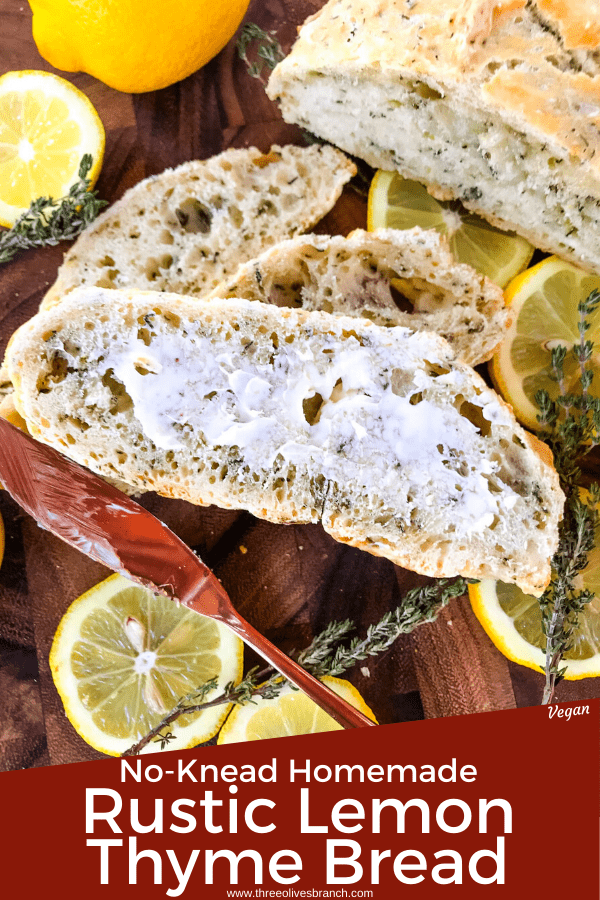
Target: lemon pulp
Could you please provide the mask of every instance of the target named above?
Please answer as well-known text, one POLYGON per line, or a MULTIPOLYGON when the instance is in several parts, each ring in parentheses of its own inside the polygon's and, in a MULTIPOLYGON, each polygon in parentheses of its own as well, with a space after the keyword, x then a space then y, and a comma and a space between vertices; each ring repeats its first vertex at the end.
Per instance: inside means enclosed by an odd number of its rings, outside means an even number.
MULTIPOLYGON (((535 401, 536 392, 545 389, 553 400, 559 395, 561 389, 554 376, 552 368, 552 348, 561 345, 570 348, 564 362, 565 390, 570 392, 580 381, 580 368, 571 347, 580 341, 578 326, 579 320, 578 303, 589 295, 593 289, 600 289, 600 277, 592 275, 554 256, 546 259, 517 277, 506 289, 506 300, 512 312, 513 319, 504 342, 490 364, 492 377, 500 391, 511 404, 519 420, 531 429, 540 428, 537 418, 539 409, 535 401)), ((590 391, 593 396, 600 396, 600 358, 597 347, 590 364, 594 377, 590 391)), ((588 319, 591 327, 585 337, 597 345, 600 338, 600 309, 596 308, 588 319)))
MULTIPOLYGON (((213 699, 227 683, 240 681, 242 669, 242 642, 226 627, 115 575, 93 588, 74 602, 62 619, 54 639, 50 657, 52 674, 70 720, 81 736, 94 747, 106 753, 117 755, 137 741, 159 723, 181 698, 212 678, 217 678, 217 688, 204 699, 213 699)), ((170 748, 180 749, 208 740, 215 735, 230 708, 225 705, 179 717, 170 728, 176 737, 170 748)), ((157 750, 151 743, 147 749, 157 750)))
MULTIPOLYGON (((537 670, 544 669, 546 640, 542 626, 542 614, 537 598, 524 594, 517 586, 487 580, 468 587, 472 607, 482 626, 497 648, 506 656, 513 661, 537 670)), ((594 599, 580 612, 571 647, 563 656, 566 667, 565 679, 573 680, 600 676, 600 546, 596 545, 590 554, 586 569, 577 576, 576 585, 578 589, 587 588, 595 594, 594 599)))
MULTIPOLYGON (((342 730, 340 725, 302 692, 294 689, 287 683, 278 696, 269 700, 259 697, 253 703, 235 707, 228 718, 218 737, 218 744, 224 744, 329 731, 342 730)), ((321 680, 333 690, 374 721, 374 715, 354 686, 347 681, 326 676, 321 680)))
POLYGON ((10 227, 36 198, 49 196, 57 199, 67 194, 71 185, 77 182, 80 162, 84 154, 89 153, 93 159, 93 166, 88 176, 93 184, 99 173, 103 155, 105 138, 102 124, 93 106, 85 95, 63 79, 45 72, 24 71, 8 73, 0 78, 0 224, 10 227))

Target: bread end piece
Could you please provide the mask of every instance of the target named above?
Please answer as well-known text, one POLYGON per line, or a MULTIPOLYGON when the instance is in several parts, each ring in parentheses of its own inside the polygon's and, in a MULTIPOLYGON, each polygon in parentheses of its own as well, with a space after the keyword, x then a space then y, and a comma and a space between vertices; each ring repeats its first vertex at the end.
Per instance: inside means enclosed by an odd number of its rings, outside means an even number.
POLYGON ((454 199, 503 230, 515 230, 537 248, 551 252, 600 275, 600 155, 597 151, 600 101, 600 62, 596 48, 583 40, 597 35, 597 4, 585 0, 579 9, 555 0, 517 0, 505 3, 423 0, 396 0, 383 4, 375 0, 332 0, 304 24, 290 53, 272 72, 266 93, 279 104, 285 120, 300 125, 373 166, 421 181, 439 199, 454 199), (565 44, 565 22, 588 24, 568 31, 583 41, 574 51, 565 44))

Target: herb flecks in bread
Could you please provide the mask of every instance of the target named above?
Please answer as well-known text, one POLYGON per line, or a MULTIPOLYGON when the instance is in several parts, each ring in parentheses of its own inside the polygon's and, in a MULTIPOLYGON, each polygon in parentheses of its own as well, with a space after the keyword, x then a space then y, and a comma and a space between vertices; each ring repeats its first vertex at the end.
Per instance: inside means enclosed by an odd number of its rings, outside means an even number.
POLYGON ((540 593, 549 580, 563 498, 547 449, 518 426, 510 410, 470 367, 456 360, 447 342, 432 333, 378 327, 371 322, 238 300, 193 301, 172 295, 81 288, 61 305, 30 320, 14 335, 7 356, 17 406, 33 434, 98 472, 193 503, 246 509, 273 522, 320 522, 333 537, 430 576, 488 577, 516 583, 529 593, 540 593))
POLYGON ((269 96, 279 101, 285 120, 297 123, 378 168, 393 170, 427 184, 432 194, 440 199, 456 199, 501 228, 515 230, 540 249, 549 250, 594 271, 600 271, 600 73, 598 49, 598 7, 595 0, 561 3, 556 0, 444 0, 332 0, 305 23, 289 56, 274 70, 268 85, 269 96))
POLYGON ((403 325, 415 330, 432 330, 446 338, 458 356, 472 366, 490 359, 505 335, 509 320, 502 290, 469 266, 457 263, 450 253, 445 239, 436 232, 415 228, 410 230, 380 229, 372 233, 356 230, 346 238, 308 235, 282 242, 239 268, 234 277, 217 287, 206 299, 236 297, 271 303, 277 306, 317 310, 365 318, 385 326, 403 325))
POLYGON ((176 292, 200 297, 234 272, 240 263, 252 258, 282 239, 292 237, 313 226, 333 207, 343 188, 356 171, 354 164, 335 148, 324 146, 299 147, 287 145, 263 154, 255 148, 228 150, 207 160, 188 162, 138 183, 104 213, 82 235, 66 255, 55 283, 44 298, 43 308, 61 300, 72 289, 80 285, 176 292))

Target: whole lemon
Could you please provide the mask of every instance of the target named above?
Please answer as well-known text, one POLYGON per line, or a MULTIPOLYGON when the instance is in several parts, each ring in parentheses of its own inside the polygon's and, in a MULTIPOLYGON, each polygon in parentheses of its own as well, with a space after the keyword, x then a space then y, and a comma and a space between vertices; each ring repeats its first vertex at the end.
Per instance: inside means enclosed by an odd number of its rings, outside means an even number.
POLYGON ((59 70, 87 72, 111 87, 124 92, 137 93, 161 89, 182 79, 196 71, 215 56, 233 36, 247 9, 250 0, 84 0, 28 0, 33 12, 33 36, 42 57, 59 70))

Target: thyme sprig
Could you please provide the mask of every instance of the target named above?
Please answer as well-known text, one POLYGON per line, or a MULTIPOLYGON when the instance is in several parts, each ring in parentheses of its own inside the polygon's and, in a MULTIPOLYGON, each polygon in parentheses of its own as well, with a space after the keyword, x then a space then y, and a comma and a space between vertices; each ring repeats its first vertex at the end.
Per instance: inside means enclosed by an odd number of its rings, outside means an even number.
POLYGON ((596 505, 599 485, 595 485, 591 503, 586 502, 575 492, 567 498, 564 518, 560 528, 559 548, 553 559, 553 579, 540 599, 543 629, 546 636, 545 684, 542 703, 547 704, 552 702, 556 685, 562 680, 567 666, 560 666, 564 656, 573 646, 573 638, 578 625, 579 614, 594 597, 594 592, 578 586, 577 577, 587 565, 589 554, 594 546, 598 515, 596 505))
POLYGON ((594 375, 590 365, 595 344, 587 337, 591 324, 590 319, 600 303, 600 292, 596 290, 578 304, 578 321, 579 341, 572 349, 579 371, 580 392, 567 391, 565 370, 568 348, 561 345, 551 350, 551 365, 560 393, 553 401, 546 390, 537 391, 535 400, 540 410, 538 421, 545 427, 540 436, 553 450, 554 462, 566 499, 563 519, 559 527, 559 545, 552 562, 553 574, 550 584, 540 599, 543 630, 546 637, 545 684, 542 701, 545 705, 552 702, 556 686, 564 676, 566 666, 561 665, 564 656, 572 647, 581 612, 594 596, 592 592, 582 588, 578 577, 587 564, 589 555, 594 546, 600 498, 600 484, 593 483, 586 498, 581 492, 581 462, 600 442, 600 399, 589 394, 594 375))
POLYGON ((168 729, 171 724, 183 715, 190 715, 209 708, 227 703, 241 703, 248 702, 252 696, 263 696, 268 699, 270 695, 267 683, 261 684, 264 678, 272 671, 269 666, 261 671, 256 667, 249 671, 245 679, 236 686, 233 682, 228 683, 221 694, 209 701, 204 699, 219 686, 216 677, 207 681, 180 699, 173 709, 152 729, 136 743, 121 754, 124 757, 136 755, 150 742, 160 743, 161 750, 175 739, 175 735, 168 729))
POLYGON ((64 240, 72 240, 88 225, 95 219, 101 209, 108 204, 104 200, 99 199, 96 192, 89 190, 91 182, 87 177, 93 162, 91 154, 85 154, 80 163, 77 182, 71 186, 68 195, 58 199, 50 197, 41 197, 33 201, 29 208, 17 220, 11 229, 0 233, 0 264, 9 262, 18 252, 37 247, 55 245, 64 240))
MULTIPOLYGON (((469 580, 460 577, 455 579, 442 579, 409 591, 400 606, 384 615, 379 622, 369 627, 365 638, 352 637, 347 647, 344 643, 355 626, 351 620, 333 622, 317 635, 305 650, 289 654, 316 677, 328 674, 339 675, 360 661, 380 654, 389 648, 400 635, 409 633, 420 623, 433 621, 443 607, 454 597, 460 596, 466 592, 469 580)), ((217 686, 217 679, 211 679, 180 699, 173 709, 148 733, 123 753, 123 757, 136 755, 151 741, 159 743, 162 750, 175 739, 170 727, 179 717, 227 703, 242 705, 256 702, 256 698, 274 699, 288 683, 272 666, 252 668, 239 684, 229 683, 218 696, 210 700, 205 699, 217 686)))
POLYGON ((579 370, 580 393, 566 390, 565 363, 569 349, 562 345, 553 348, 551 352, 551 362, 554 378, 559 386, 560 394, 555 400, 551 399, 548 392, 544 390, 536 392, 535 400, 540 410, 538 420, 545 428, 541 436, 553 451, 556 468, 567 492, 572 492, 581 479, 580 461, 600 443, 600 398, 591 396, 590 391, 594 375, 590 365, 595 344, 586 337, 591 326, 590 318, 600 304, 600 292, 596 290, 578 304, 578 319, 579 342, 572 348, 579 370))
POLYGON ((277 38, 275 31, 265 31, 256 24, 248 21, 243 27, 237 42, 238 57, 246 64, 250 76, 257 79, 266 84, 263 74, 265 67, 271 71, 284 58, 285 54, 277 38))
POLYGON ((410 633, 417 625, 435 620, 440 610, 453 598, 463 595, 467 589, 468 580, 461 578, 451 579, 442 579, 407 592, 402 604, 392 611, 386 613, 379 622, 368 627, 366 637, 362 639, 354 637, 346 647, 339 642, 354 628, 352 621, 331 624, 332 634, 326 630, 315 638, 312 644, 298 656, 298 662, 318 677, 328 674, 338 676, 359 661, 381 654, 391 646, 400 635, 410 633))

